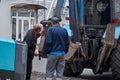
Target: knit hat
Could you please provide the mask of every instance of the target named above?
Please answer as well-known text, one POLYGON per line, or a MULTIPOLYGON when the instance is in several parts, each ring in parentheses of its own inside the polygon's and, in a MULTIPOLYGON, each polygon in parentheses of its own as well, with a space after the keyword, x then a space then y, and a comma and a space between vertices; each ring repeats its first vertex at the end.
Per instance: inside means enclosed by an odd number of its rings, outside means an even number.
POLYGON ((62 20, 60 18, 56 17, 52 17, 49 19, 51 22, 58 23, 62 20))

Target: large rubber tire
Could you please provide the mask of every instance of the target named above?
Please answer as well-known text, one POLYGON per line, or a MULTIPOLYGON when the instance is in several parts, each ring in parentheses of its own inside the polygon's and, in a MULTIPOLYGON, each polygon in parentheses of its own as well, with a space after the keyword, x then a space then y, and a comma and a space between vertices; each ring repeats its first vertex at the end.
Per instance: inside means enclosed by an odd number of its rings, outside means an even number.
POLYGON ((112 51, 111 60, 111 67, 112 73, 115 79, 116 80, 120 80, 120 46, 119 46, 112 51))
POLYGON ((66 62, 64 71, 63 75, 67 77, 77 77, 82 73, 83 69, 79 69, 79 72, 74 73, 71 68, 70 65, 71 64, 66 62))

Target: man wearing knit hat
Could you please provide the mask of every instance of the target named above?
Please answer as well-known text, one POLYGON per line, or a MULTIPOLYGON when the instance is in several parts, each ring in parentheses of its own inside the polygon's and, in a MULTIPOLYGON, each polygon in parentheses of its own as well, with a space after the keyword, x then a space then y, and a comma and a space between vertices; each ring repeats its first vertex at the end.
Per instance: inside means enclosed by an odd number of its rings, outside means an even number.
POLYGON ((49 28, 47 33, 45 42, 44 47, 45 52, 49 55, 48 56, 46 67, 46 73, 45 80, 52 80, 55 70, 56 72, 56 77, 57 79, 55 80, 62 80, 63 76, 64 66, 65 68, 65 62, 64 57, 67 52, 68 52, 69 42, 69 37, 67 32, 66 29, 62 28, 59 23, 60 22, 59 18, 55 17, 54 17, 50 18, 50 19, 52 27, 49 28))

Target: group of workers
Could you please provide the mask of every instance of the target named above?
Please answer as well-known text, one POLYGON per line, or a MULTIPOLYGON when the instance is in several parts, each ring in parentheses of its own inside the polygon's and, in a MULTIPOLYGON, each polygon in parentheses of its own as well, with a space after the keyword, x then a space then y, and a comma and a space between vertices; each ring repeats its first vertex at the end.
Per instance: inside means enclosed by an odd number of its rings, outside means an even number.
MULTIPOLYGON (((50 24, 51 22, 51 27, 49 27, 48 31, 47 29, 47 33, 45 38, 44 47, 45 54, 47 54, 47 62, 46 67, 45 80, 52 80, 55 70, 56 72, 56 80, 62 80, 63 76, 64 69, 65 65, 65 60, 64 58, 66 54, 68 51, 69 45, 70 43, 68 33, 66 29, 60 26, 59 21, 60 23, 60 19, 57 17, 53 17, 49 19, 50 24)), ((26 80, 30 80, 32 69, 32 61, 34 57, 34 56, 38 56, 39 54, 39 52, 37 48, 36 50, 36 45, 38 37, 41 37, 39 36, 43 35, 44 29, 43 30, 43 25, 41 24, 35 24, 33 28, 29 30, 24 38, 24 41, 27 43, 28 47, 27 64, 26 76, 26 80)))

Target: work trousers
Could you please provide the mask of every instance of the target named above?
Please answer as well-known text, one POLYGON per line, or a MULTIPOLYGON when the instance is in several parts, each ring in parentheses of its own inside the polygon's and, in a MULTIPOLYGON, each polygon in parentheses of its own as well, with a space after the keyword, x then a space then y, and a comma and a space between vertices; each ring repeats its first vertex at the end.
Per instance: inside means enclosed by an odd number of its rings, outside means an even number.
POLYGON ((65 65, 64 55, 60 54, 55 54, 57 55, 49 55, 47 60, 46 71, 46 75, 45 79, 48 80, 52 80, 52 78, 54 74, 55 70, 56 72, 56 74, 57 80, 62 80, 63 76, 63 73, 65 65))
POLYGON ((31 76, 32 68, 32 64, 33 56, 28 56, 27 60, 27 64, 26 75, 26 80, 30 80, 31 76))

